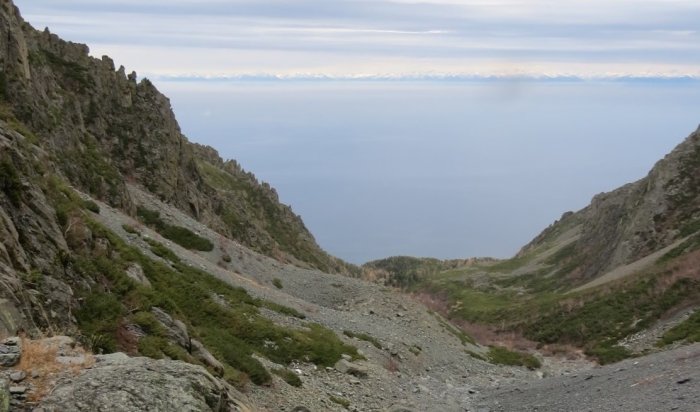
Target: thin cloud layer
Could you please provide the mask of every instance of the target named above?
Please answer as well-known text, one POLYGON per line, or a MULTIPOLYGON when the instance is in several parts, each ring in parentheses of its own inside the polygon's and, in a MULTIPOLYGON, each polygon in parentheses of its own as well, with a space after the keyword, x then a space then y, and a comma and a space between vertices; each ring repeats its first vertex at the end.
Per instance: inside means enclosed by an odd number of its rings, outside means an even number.
POLYGON ((148 1, 16 0, 26 18, 39 29, 45 26, 64 37, 90 44, 94 55, 111 54, 117 62, 151 77, 224 78, 251 77, 412 78, 450 76, 548 76, 602 77, 629 76, 654 77, 700 77, 700 33, 696 28, 700 2, 687 0, 574 0, 562 1, 540 0, 300 0, 292 2, 280 0, 148 1))

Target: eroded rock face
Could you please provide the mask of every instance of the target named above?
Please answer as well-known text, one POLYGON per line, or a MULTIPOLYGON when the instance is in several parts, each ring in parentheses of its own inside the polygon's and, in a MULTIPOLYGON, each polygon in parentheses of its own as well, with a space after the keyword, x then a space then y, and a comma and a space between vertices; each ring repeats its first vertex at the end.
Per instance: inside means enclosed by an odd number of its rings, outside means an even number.
POLYGON ((573 245, 570 257, 562 262, 562 266, 572 266, 569 276, 573 281, 587 281, 615 268, 635 261, 656 251, 668 246, 678 239, 693 233, 690 226, 699 224, 700 219, 700 133, 700 127, 663 159, 658 162, 646 177, 610 192, 596 195, 589 206, 575 213, 568 213, 544 231, 520 251, 519 256, 523 256, 552 240, 569 227, 578 227, 580 234, 573 245))
POLYGON ((157 360, 146 358, 131 358, 121 353, 97 356, 95 365, 71 381, 62 383, 42 402, 41 407, 46 411, 135 411, 161 411, 165 412, 180 411, 250 411, 243 396, 228 385, 215 378, 203 368, 177 361, 157 360))

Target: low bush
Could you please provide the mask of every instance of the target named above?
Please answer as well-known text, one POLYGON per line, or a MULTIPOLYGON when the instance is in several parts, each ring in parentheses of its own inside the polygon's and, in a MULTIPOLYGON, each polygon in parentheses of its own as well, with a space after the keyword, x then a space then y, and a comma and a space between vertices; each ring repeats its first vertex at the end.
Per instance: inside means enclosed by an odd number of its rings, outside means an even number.
POLYGON ((161 243, 149 238, 146 238, 146 241, 149 245, 152 252, 157 256, 170 261, 174 263, 179 263, 180 261, 179 257, 171 250, 161 243))
POLYGON ((489 361, 495 364, 514 366, 523 366, 529 369, 536 369, 541 367, 541 362, 534 356, 530 354, 510 350, 504 347, 496 346, 492 346, 487 355, 489 361))
POLYGON ((88 210, 96 214, 100 214, 100 208, 98 204, 91 200, 84 200, 83 203, 83 207, 88 210))
POLYGON ((14 205, 18 205, 21 201, 23 190, 22 184, 17 170, 11 162, 5 159, 0 162, 0 188, 14 205))
POLYGON ((288 384, 295 387, 302 387, 302 381, 300 377, 294 372, 287 369, 281 368, 272 369, 272 373, 280 377, 288 384))
POLYGON ((272 376, 253 355, 263 356, 278 364, 289 364, 294 361, 311 362, 321 366, 333 366, 344 353, 359 359, 356 348, 342 342, 334 332, 317 324, 307 324, 301 329, 284 328, 258 313, 261 306, 289 312, 291 316, 304 317, 292 309, 251 297, 245 290, 231 286, 207 273, 177 261, 171 266, 149 258, 97 223, 87 220, 95 238, 107 238, 116 252, 110 259, 86 257, 77 259, 75 267, 78 274, 102 286, 80 292, 85 298, 78 314, 79 323, 84 334, 101 333, 109 338, 108 351, 116 350, 116 325, 131 321, 149 332, 149 339, 139 344, 139 350, 154 357, 166 356, 194 362, 175 346, 165 345, 160 339, 164 335, 150 313, 152 307, 157 306, 186 322, 191 335, 204 343, 209 350, 225 364, 227 380, 241 385, 249 380, 256 384, 269 384, 272 376), (124 271, 134 262, 141 266, 152 287, 146 288, 127 277, 124 271))
POLYGON ((347 409, 348 409, 351 403, 347 399, 334 396, 330 396, 329 400, 330 399, 333 402, 342 406, 347 409))
POLYGON ((168 224, 160 218, 160 213, 143 207, 137 207, 137 215, 141 220, 145 224, 152 227, 164 237, 174 242, 183 247, 191 250, 206 251, 212 251, 215 245, 209 240, 198 235, 186 228, 168 224))
POLYGON ((379 340, 372 336, 368 334, 364 333, 356 333, 348 330, 344 330, 343 334, 351 338, 355 338, 361 340, 371 343, 374 346, 379 349, 382 349, 382 345, 379 341, 379 340))
POLYGON ((695 342, 700 342, 700 311, 696 311, 687 319, 678 325, 670 329, 664 334, 659 342, 659 346, 664 346, 678 341, 695 342))

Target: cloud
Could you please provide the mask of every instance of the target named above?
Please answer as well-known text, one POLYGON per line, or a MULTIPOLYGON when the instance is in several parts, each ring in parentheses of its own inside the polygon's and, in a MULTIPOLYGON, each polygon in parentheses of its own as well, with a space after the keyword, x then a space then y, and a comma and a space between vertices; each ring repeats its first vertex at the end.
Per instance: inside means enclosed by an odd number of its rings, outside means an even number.
POLYGON ((599 76, 608 73, 627 75, 698 76, 700 64, 700 37, 695 16, 700 15, 700 2, 686 0, 573 0, 554 2, 550 0, 300 0, 292 2, 280 0, 148 1, 16 0, 26 18, 37 27, 49 26, 52 31, 72 40, 88 43, 96 54, 111 54, 120 63, 153 76, 167 76, 294 75, 339 76, 386 75, 412 77, 422 74, 499 75, 506 73, 553 75, 599 76))

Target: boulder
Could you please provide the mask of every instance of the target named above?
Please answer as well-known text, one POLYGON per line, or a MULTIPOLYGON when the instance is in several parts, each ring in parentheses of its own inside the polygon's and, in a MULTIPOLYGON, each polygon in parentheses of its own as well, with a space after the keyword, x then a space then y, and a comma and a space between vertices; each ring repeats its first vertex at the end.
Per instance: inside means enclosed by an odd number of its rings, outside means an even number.
POLYGON ((134 263, 128 267, 125 272, 128 277, 140 284, 147 287, 151 288, 151 283, 145 275, 143 270, 141 266, 135 263, 134 263))
POLYGON ((167 313, 158 307, 153 307, 151 311, 160 324, 166 329, 169 339, 189 351, 190 351, 191 347, 190 337, 189 336, 186 325, 181 321, 173 318, 167 313))
POLYGON ((47 412, 70 411, 80 412, 95 411, 151 411, 155 412, 188 411, 210 411, 219 412, 238 411, 245 412, 253 410, 246 403, 245 397, 229 385, 211 375, 203 367, 172 360, 156 360, 148 358, 131 358, 122 353, 106 355, 98 355, 94 366, 73 379, 61 382, 38 406, 47 412))
POLYGON ((21 343, 20 339, 16 337, 4 339, 0 345, 0 366, 11 367, 15 365, 19 362, 21 355, 21 343))
POLYGON ((202 343, 194 339, 191 339, 191 355, 208 367, 212 369, 215 373, 219 377, 223 376, 224 370, 224 365, 220 362, 206 349, 202 343))
POLYGON ((345 359, 341 359, 334 365, 335 369, 342 373, 349 374, 358 377, 366 377, 368 373, 367 372, 367 368, 363 366, 353 363, 345 359))
POLYGON ((19 382, 23 381, 26 377, 27 376, 26 372, 22 371, 14 371, 16 372, 12 372, 9 376, 11 381, 16 383, 19 382))

